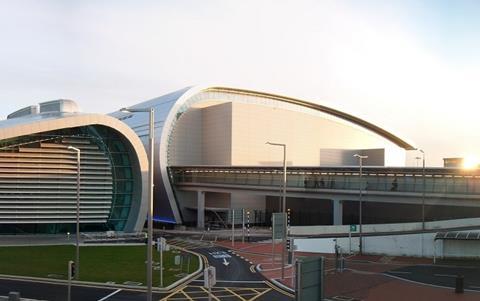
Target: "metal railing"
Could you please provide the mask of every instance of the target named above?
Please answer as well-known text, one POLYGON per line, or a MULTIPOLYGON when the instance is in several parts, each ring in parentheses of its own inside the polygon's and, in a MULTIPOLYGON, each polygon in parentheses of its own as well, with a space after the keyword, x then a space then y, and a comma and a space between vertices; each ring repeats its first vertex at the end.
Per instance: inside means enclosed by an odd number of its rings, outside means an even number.
MULTIPOLYGON (((287 188, 347 190, 357 190, 361 188, 368 191, 387 192, 421 193, 425 190, 428 193, 449 194, 480 195, 480 170, 466 170, 455 168, 427 168, 425 172, 425 186, 423 180, 422 168, 363 167, 361 183, 358 176, 359 172, 358 167, 287 167, 287 188)), ((174 185, 185 183, 196 183, 234 185, 265 186, 281 187, 282 183, 282 167, 221 166, 171 166, 169 170, 171 180, 174 185)))

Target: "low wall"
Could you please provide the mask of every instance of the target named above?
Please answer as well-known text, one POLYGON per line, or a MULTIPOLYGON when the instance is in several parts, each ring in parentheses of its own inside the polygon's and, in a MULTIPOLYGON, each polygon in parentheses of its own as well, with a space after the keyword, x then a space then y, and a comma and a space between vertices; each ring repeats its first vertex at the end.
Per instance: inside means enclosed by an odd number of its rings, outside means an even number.
MULTIPOLYGON (((377 236, 363 237, 363 250, 364 254, 373 254, 395 256, 434 257, 434 248, 433 244, 435 233, 425 233, 423 234, 391 235, 383 236, 377 236)), ((329 253, 334 253, 335 247, 335 238, 317 238, 305 239, 295 239, 294 243, 298 251, 308 252, 329 253)), ((343 253, 348 253, 352 252, 357 253, 359 250, 359 237, 353 237, 350 239, 347 237, 336 238, 337 245, 339 245, 343 253)), ((440 254, 442 241, 437 241, 437 254, 440 254)))
MULTIPOLYGON (((350 230, 350 225, 335 225, 333 226, 290 226, 290 235, 295 236, 321 235, 334 234, 348 234, 350 230)), ((413 223, 402 223, 380 224, 366 224, 362 226, 363 233, 381 233, 402 232, 417 231, 422 229, 422 222, 415 222, 413 223)), ((478 227, 480 224, 480 218, 470 218, 464 219, 447 220, 428 222, 425 223, 425 229, 430 230, 437 230, 467 227, 478 227)), ((358 232, 358 225, 357 230, 358 232)))

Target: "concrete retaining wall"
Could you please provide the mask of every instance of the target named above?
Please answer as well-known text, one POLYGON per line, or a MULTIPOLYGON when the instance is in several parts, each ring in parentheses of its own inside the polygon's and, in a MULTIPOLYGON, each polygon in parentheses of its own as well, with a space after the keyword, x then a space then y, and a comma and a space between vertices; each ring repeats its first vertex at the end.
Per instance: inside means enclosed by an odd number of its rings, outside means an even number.
MULTIPOLYGON (((290 229, 290 234, 294 236, 297 235, 311 235, 334 234, 348 234, 350 229, 349 225, 342 225, 340 226, 292 226, 290 229)), ((403 223, 381 224, 366 224, 362 227, 363 233, 376 233, 397 232, 416 231, 422 229, 422 222, 416 222, 414 223, 403 223)), ((466 219, 444 220, 442 221, 426 222, 424 227, 428 230, 434 230, 449 229, 463 227, 478 227, 480 224, 480 218, 470 218, 466 219)))
MULTIPOLYGON (((424 234, 396 235, 363 237, 363 248, 365 254, 373 254, 395 256, 433 257, 434 253, 433 241, 435 233, 426 233, 424 234)), ((333 238, 315 238, 311 239, 295 239, 295 243, 298 251, 326 253, 334 253, 335 242, 333 238)), ((359 251, 359 237, 343 238, 337 238, 337 243, 341 248, 343 253, 355 252, 359 251)), ((442 242, 437 240, 437 255, 441 254, 442 248, 442 242)))

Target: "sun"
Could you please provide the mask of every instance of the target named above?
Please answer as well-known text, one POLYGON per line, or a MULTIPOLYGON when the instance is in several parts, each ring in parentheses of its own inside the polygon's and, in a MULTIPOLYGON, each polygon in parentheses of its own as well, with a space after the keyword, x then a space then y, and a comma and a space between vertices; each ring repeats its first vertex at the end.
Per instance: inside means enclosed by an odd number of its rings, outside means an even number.
POLYGON ((470 156, 466 156, 463 161, 463 168, 468 169, 478 168, 480 164, 480 159, 478 156, 472 155, 468 155, 470 156))

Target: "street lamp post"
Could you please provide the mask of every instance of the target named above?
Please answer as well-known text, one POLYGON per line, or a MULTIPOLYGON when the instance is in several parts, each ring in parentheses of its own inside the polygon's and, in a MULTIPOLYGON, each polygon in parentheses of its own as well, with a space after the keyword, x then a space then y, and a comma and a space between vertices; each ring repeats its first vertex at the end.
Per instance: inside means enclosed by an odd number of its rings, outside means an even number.
POLYGON ((281 209, 283 214, 282 215, 284 220, 283 221, 283 226, 282 233, 283 231, 282 240, 282 261, 281 266, 282 264, 281 271, 282 279, 285 279, 285 273, 284 269, 285 257, 286 234, 286 186, 287 182, 286 163, 286 144, 274 143, 270 142, 266 142, 266 144, 270 145, 283 147, 283 184, 282 203, 282 207, 281 209))
POLYGON ((416 163, 416 167, 418 167, 418 161, 423 158, 420 157, 418 156, 415 157, 416 163))
POLYGON ((147 301, 152 301, 152 272, 153 268, 152 263, 152 255, 153 233, 153 190, 154 184, 153 180, 154 148, 154 108, 153 107, 149 108, 123 108, 119 111, 132 113, 139 112, 145 112, 149 113, 149 177, 148 202, 147 223, 148 225, 147 242, 147 301))
POLYGON ((363 252, 362 235, 363 237, 362 226, 362 173, 363 173, 362 169, 363 165, 363 159, 367 159, 369 157, 367 156, 360 155, 358 154, 354 154, 353 156, 357 158, 358 158, 359 162, 359 254, 362 254, 363 252))
POLYGON ((423 181, 422 198, 422 230, 425 230, 425 192, 426 188, 425 167, 425 154, 424 150, 420 149, 418 149, 422 154, 422 177, 423 181))
POLYGON ((76 270, 75 275, 75 279, 77 280, 79 279, 80 269, 80 252, 79 248, 80 234, 80 157, 81 151, 77 148, 72 146, 68 146, 68 150, 72 150, 76 152, 77 154, 77 175, 76 208, 76 251, 75 266, 76 270))

